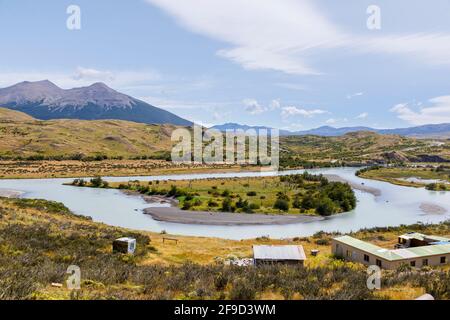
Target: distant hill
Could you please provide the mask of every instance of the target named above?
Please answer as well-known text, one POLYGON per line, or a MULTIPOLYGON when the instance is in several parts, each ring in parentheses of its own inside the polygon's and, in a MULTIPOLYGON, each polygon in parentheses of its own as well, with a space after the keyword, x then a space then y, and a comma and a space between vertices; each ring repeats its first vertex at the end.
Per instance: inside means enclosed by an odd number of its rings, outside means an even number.
POLYGON ((0 106, 23 112, 40 120, 61 119, 76 119, 89 120, 112 119, 124 120, 152 124, 170 124, 184 126, 189 126, 193 123, 169 112, 153 106, 142 101, 116 91, 101 83, 95 83, 91 86, 64 90, 47 80, 35 82, 22 82, 7 88, 0 89, 0 106))
POLYGON ((341 136, 353 132, 368 131, 386 135, 399 135, 411 137, 424 138, 445 138, 450 137, 450 123, 445 124, 433 124, 406 128, 386 129, 376 129, 368 127, 359 126, 353 127, 348 127, 336 128, 328 126, 324 126, 314 129, 304 131, 290 132, 284 132, 284 135, 306 135, 329 136, 341 136))
MULTIPOLYGON (((329 126, 324 126, 313 129, 301 131, 294 131, 280 130, 280 135, 287 136, 301 136, 312 135, 328 137, 341 136, 354 132, 373 132, 385 135, 398 135, 421 138, 450 138, 450 124, 433 124, 427 125, 405 128, 391 129, 377 129, 361 126, 336 128, 329 126)), ((211 127, 222 131, 240 129, 244 130, 253 129, 257 130, 262 129, 270 130, 272 128, 261 126, 250 126, 233 123, 227 123, 222 125, 218 125, 211 127)))
POLYGON ((244 130, 244 131, 252 129, 258 132, 260 130, 271 130, 272 128, 264 126, 255 126, 243 125, 236 123, 225 123, 225 124, 213 126, 211 129, 215 129, 224 132, 228 130, 244 130))
POLYGON ((433 141, 402 136, 386 134, 382 135, 374 132, 366 131, 359 131, 345 134, 341 136, 297 135, 283 136, 280 141, 281 150, 290 156, 305 160, 314 159, 326 160, 356 161, 398 161, 427 162, 445 162, 450 161, 449 142, 437 144, 433 141))

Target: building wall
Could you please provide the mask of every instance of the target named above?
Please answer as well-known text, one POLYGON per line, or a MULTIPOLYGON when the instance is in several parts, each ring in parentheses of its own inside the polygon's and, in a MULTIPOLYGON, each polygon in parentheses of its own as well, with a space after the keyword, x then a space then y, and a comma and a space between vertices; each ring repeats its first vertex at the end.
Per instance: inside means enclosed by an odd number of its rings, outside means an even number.
POLYGON ((275 264, 292 265, 304 266, 304 261, 302 260, 269 260, 255 259, 254 261, 255 265, 271 265, 275 264))
POLYGON ((419 268, 425 266, 423 263, 424 258, 428 260, 428 266, 437 266, 448 264, 450 263, 450 253, 445 255, 439 255, 415 258, 406 259, 402 260, 390 261, 383 259, 365 251, 358 249, 333 239, 332 242, 332 253, 345 259, 349 261, 358 262, 368 266, 371 265, 377 265, 377 259, 381 264, 381 268, 388 269, 395 269, 404 264, 410 265, 411 261, 415 261, 415 267, 419 268), (440 261, 441 257, 446 257, 446 263, 442 264, 440 261), (369 261, 364 260, 364 255, 368 255, 369 261))

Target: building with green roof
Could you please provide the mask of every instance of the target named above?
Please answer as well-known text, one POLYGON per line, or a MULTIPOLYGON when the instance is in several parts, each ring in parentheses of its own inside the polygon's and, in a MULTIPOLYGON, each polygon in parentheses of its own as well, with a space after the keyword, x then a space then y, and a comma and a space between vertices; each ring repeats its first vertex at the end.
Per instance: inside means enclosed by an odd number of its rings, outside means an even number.
POLYGON ((404 264, 414 267, 433 266, 445 265, 450 261, 450 239, 416 233, 410 233, 399 237, 399 243, 396 249, 388 249, 348 236, 340 236, 332 240, 332 253, 347 260, 362 263, 366 265, 377 265, 382 268, 389 269, 394 269, 404 264))

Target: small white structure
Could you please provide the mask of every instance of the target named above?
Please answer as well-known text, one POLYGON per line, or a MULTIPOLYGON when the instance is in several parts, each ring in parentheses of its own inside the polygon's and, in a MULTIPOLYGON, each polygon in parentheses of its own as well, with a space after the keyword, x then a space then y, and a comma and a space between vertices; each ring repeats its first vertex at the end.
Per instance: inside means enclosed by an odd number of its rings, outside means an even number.
POLYGON ((435 300, 433 296, 429 294, 425 294, 415 299, 416 300, 435 300))
POLYGON ((299 265, 303 265, 306 258, 304 251, 302 246, 292 245, 269 246, 267 245, 253 245, 254 263, 255 265, 272 264, 280 264, 299 265))
POLYGON ((134 254, 136 249, 136 239, 127 237, 123 237, 113 241, 113 252, 118 252, 123 253, 134 254))

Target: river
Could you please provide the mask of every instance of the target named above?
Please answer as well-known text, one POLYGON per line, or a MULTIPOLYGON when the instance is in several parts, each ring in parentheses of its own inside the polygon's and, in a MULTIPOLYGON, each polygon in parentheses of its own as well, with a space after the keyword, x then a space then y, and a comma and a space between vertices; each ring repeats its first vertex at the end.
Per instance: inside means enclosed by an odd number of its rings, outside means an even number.
MULTIPOLYGON (((285 225, 226 226, 190 225, 155 221, 149 216, 142 213, 143 209, 151 206, 140 197, 127 195, 118 190, 104 189, 82 188, 62 185, 74 179, 32 179, 0 180, 0 189, 23 191, 22 197, 52 200, 62 202, 75 213, 92 217, 94 221, 132 229, 159 232, 163 230, 170 234, 215 237, 230 239, 245 239, 266 236, 273 238, 284 238, 300 236, 309 236, 318 231, 334 231, 347 232, 369 227, 397 226, 401 224, 410 224, 418 222, 429 223, 436 223, 450 219, 450 192, 436 192, 418 188, 404 187, 378 181, 363 179, 355 176, 356 168, 329 168, 323 169, 307 170, 311 173, 318 173, 337 175, 352 182, 381 190, 381 195, 377 196, 357 190, 355 191, 358 201, 356 209, 350 212, 334 216, 322 221, 285 225), (446 213, 434 214, 425 214, 420 207, 424 204, 436 205, 446 209, 446 213)), ((141 181, 199 179, 210 178, 268 176, 275 174, 268 172, 240 172, 234 173, 190 174, 140 177, 104 177, 108 181, 120 181, 137 180, 141 181)), ((281 173, 286 174, 301 173, 305 170, 292 170, 281 173)))

